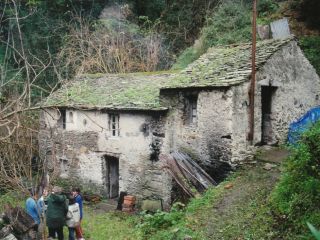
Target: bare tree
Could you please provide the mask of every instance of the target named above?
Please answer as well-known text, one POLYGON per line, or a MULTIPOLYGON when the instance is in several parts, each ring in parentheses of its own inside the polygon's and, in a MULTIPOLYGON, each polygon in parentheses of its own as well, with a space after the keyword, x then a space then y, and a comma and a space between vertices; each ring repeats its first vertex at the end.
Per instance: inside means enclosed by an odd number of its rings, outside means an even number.
POLYGON ((46 88, 38 84, 39 77, 50 67, 55 67, 48 49, 47 54, 47 58, 45 61, 32 54, 31 50, 25 47, 23 39, 23 33, 21 29, 21 20, 29 16, 20 17, 19 12, 19 6, 16 0, 7 0, 4 6, 9 9, 13 14, 9 18, 3 19, 4 14, 0 12, 1 18, 1 22, 7 22, 10 27, 7 32, 6 36, 0 39, 3 46, 5 46, 5 54, 0 69, 1 73, 0 90, 0 189, 19 189, 26 192, 28 187, 33 187, 38 184, 44 171, 44 166, 42 161, 38 157, 37 137, 38 131, 38 111, 42 105, 36 105, 33 100, 32 94, 35 90, 39 90, 48 94, 56 89, 57 83, 53 87, 48 83, 46 88), (10 68, 9 59, 13 61, 10 68))
MULTIPOLYGON (((74 17, 75 22, 69 24, 69 34, 66 39, 66 43, 60 53, 59 57, 62 61, 61 65, 65 66, 75 74, 88 73, 120 73, 144 71, 151 71, 160 70, 170 65, 168 64, 160 65, 164 63, 164 59, 168 59, 168 52, 164 45, 162 37, 150 28, 147 33, 142 33, 137 26, 122 19, 103 19, 97 22, 91 23, 78 16, 74 17)), ((124 10, 129 11, 125 7, 124 10)), ((115 11, 113 6, 112 11, 115 11)))

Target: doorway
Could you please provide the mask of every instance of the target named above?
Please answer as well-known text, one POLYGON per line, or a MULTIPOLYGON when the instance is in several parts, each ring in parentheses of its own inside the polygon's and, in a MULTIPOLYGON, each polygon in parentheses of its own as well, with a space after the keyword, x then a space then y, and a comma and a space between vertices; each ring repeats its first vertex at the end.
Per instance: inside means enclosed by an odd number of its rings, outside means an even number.
POLYGON ((262 108, 261 135, 261 143, 265 145, 272 144, 274 143, 274 135, 272 125, 272 103, 274 94, 277 88, 278 87, 268 86, 261 86, 261 104, 262 108))
POLYGON ((104 156, 104 162, 105 168, 104 172, 105 180, 105 184, 107 196, 109 198, 114 198, 118 197, 119 191, 119 158, 111 156, 106 156, 108 155, 104 156))

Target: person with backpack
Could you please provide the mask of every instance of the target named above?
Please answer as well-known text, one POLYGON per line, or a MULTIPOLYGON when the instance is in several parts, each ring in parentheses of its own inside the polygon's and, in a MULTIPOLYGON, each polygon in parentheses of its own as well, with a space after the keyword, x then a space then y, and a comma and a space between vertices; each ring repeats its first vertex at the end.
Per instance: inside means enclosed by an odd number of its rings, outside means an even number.
POLYGON ((74 197, 70 195, 69 199, 69 203, 67 216, 66 225, 68 226, 69 234, 69 240, 75 240, 75 236, 76 226, 77 228, 80 224, 80 211, 79 204, 76 202, 74 197))
POLYGON ((77 239, 80 240, 84 240, 83 236, 83 232, 81 227, 81 223, 83 216, 83 201, 82 197, 80 193, 80 188, 77 187, 72 189, 72 194, 75 199, 75 201, 79 204, 80 214, 80 220, 79 225, 75 228, 76 234, 77 239))

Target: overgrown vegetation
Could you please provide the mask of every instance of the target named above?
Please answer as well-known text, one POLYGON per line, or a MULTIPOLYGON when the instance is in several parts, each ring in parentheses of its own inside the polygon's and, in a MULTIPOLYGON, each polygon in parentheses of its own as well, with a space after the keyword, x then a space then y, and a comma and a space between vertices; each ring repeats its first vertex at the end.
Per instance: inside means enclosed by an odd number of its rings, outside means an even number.
POLYGON ((199 39, 194 46, 187 49, 181 54, 173 68, 184 68, 188 64, 195 60, 202 54, 210 47, 218 45, 225 45, 230 44, 250 41, 251 37, 251 9, 249 4, 244 1, 238 0, 234 1, 228 0, 221 3, 213 13, 212 15, 206 19, 206 23, 201 32, 199 39))
POLYGON ((320 208, 319 204, 320 198, 320 143, 320 121, 308 131, 304 135, 297 147, 293 148, 291 156, 285 161, 282 176, 280 181, 273 193, 272 198, 272 203, 278 217, 280 231, 286 239, 312 239, 306 224, 308 222, 312 223, 315 227, 320 228, 320 208))
POLYGON ((306 36, 301 38, 300 39, 300 45, 304 52, 306 56, 316 70, 319 75, 320 73, 320 36, 306 36))

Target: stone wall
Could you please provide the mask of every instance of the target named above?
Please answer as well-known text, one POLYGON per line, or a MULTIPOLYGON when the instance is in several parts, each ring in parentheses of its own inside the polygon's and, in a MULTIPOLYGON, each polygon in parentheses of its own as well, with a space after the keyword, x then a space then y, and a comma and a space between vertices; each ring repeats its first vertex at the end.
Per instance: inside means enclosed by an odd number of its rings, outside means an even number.
POLYGON ((103 191, 105 182, 104 169, 104 156, 111 156, 119 158, 119 185, 120 191, 125 191, 138 197, 139 200, 146 198, 161 198, 167 206, 170 202, 171 179, 162 168, 162 163, 156 158, 163 142, 164 134, 162 130, 163 120, 160 114, 127 113, 125 112, 119 113, 119 136, 113 136, 109 128, 109 117, 108 113, 99 111, 82 111, 70 109, 66 111, 66 126, 64 130, 59 122, 59 112, 55 110, 49 110, 42 113, 41 122, 41 130, 39 136, 42 156, 50 155, 54 154, 61 171, 61 177, 70 178, 79 178, 85 182, 97 185, 103 191), (155 157, 151 161, 151 156, 155 157))
POLYGON ((181 150, 191 155, 194 159, 198 160, 203 167, 211 173, 216 180, 221 179, 229 167, 228 163, 231 157, 231 150, 230 146, 232 142, 232 95, 233 93, 227 89, 217 89, 213 90, 207 90, 197 91, 163 92, 161 100, 170 105, 170 111, 168 115, 166 127, 166 142, 165 146, 169 151, 176 150, 181 150), (197 119, 195 123, 189 124, 186 120, 186 101, 190 95, 197 96, 197 119))
MULTIPOLYGON (((320 86, 320 80, 314 68, 305 57, 295 41, 290 43, 272 56, 272 57, 257 74, 258 81, 257 92, 257 104, 261 103, 261 86, 265 85, 269 85, 277 87, 272 100, 272 110, 271 123, 273 130, 275 141, 280 143, 284 143, 287 137, 289 124, 299 118, 311 108, 320 104, 319 96, 320 86)), ((261 114, 256 117, 261 119, 261 114)))
MULTIPOLYGON (((274 87, 274 92, 272 96, 271 113, 271 125, 273 138, 271 142, 281 144, 286 142, 289 124, 299 118, 311 108, 316 106, 320 103, 319 99, 320 81, 313 67, 304 56, 301 50, 294 41, 289 43, 271 57, 257 73, 256 77, 257 81, 256 87, 255 106, 255 124, 253 145, 259 145, 261 142, 262 130, 262 117, 261 90, 262 86, 270 86, 274 87)), ((256 148, 247 142, 247 134, 249 130, 249 98, 248 96, 249 82, 241 85, 232 87, 233 95, 233 122, 232 133, 233 137, 232 148, 232 157, 231 162, 236 163, 249 157, 256 148)))

